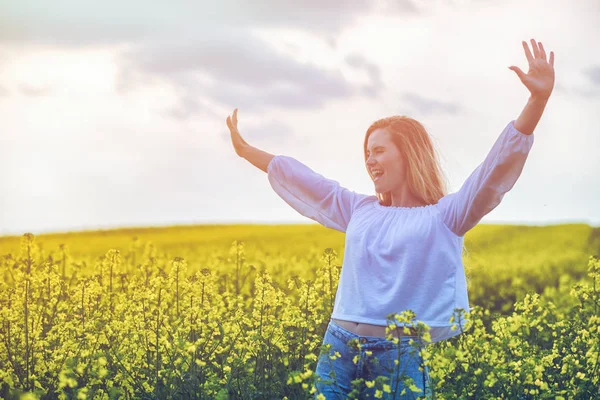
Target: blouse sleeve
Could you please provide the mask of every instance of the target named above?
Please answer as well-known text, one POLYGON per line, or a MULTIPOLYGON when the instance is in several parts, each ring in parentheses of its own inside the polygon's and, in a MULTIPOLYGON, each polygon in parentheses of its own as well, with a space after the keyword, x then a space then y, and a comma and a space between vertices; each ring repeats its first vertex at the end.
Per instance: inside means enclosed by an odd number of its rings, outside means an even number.
POLYGON ((277 154, 268 164, 267 171, 269 181, 273 189, 284 201, 301 214, 325 226, 342 232, 346 232, 349 221, 359 201, 368 195, 356 193, 340 186, 339 182, 325 178, 294 158, 277 154))
POLYGON ((460 189, 455 193, 448 194, 438 201, 438 206, 442 219, 449 229, 459 236, 462 236, 476 225, 483 217, 494 209, 501 201, 505 193, 512 189, 521 173, 534 140, 533 134, 527 135, 515 129, 513 119, 505 128, 494 144, 491 150, 485 159, 466 180, 460 189))

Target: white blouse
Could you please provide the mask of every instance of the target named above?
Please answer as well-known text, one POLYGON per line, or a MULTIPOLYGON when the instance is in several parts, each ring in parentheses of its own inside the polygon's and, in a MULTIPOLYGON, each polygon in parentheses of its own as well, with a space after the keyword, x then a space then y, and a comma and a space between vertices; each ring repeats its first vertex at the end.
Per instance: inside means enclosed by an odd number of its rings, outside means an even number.
POLYGON ((267 170, 269 182, 276 193, 299 213, 327 227, 346 233, 344 259, 331 318, 383 326, 387 326, 387 315, 410 309, 416 314, 416 320, 424 322, 430 327, 431 343, 450 338, 461 333, 461 328, 451 329, 450 319, 456 307, 470 311, 462 254, 465 233, 471 229, 500 203, 505 193, 511 189, 520 175, 535 137, 515 130, 513 119, 504 129, 485 159, 466 180, 460 189, 441 198, 438 203, 420 207, 404 207, 382 206, 376 196, 356 193, 340 186, 338 182, 324 177, 292 157, 277 154, 268 165, 267 170))

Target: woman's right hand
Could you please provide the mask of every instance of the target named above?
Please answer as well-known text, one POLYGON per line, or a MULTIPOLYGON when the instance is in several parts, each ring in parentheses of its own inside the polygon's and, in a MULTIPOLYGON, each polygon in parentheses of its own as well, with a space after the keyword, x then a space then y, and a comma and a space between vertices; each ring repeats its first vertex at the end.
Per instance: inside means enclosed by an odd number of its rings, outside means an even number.
POLYGON ((243 152, 249 145, 241 136, 238 130, 237 125, 237 107, 233 113, 233 119, 229 115, 227 118, 227 125, 230 131, 231 135, 232 142, 235 150, 239 157, 243 157, 243 152))

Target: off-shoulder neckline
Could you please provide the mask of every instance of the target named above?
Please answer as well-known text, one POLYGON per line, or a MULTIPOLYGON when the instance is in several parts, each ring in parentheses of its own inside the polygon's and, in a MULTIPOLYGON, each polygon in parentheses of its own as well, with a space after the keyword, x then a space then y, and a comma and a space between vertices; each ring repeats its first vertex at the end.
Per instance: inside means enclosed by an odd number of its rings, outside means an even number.
POLYGON ((379 200, 377 200, 373 203, 376 208, 389 209, 399 210, 420 209, 425 209, 433 206, 436 204, 431 204, 423 206, 406 207, 394 206, 385 206, 379 203, 379 200))

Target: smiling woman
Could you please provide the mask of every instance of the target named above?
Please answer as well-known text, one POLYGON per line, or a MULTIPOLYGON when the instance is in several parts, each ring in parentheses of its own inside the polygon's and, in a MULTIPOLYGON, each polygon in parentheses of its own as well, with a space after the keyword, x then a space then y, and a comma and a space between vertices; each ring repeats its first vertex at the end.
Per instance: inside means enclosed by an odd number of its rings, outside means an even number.
POLYGON ((415 343, 420 347, 456 336, 468 329, 470 308, 461 249, 464 249, 464 235, 497 206, 519 178, 534 140, 532 133, 551 92, 554 78, 552 53, 548 64, 541 44, 534 47, 535 60, 526 47, 531 74, 515 71, 533 96, 518 119, 507 123, 486 157, 455 193, 446 194, 447 184, 429 135, 421 123, 407 116, 393 116, 376 120, 367 130, 364 141, 364 154, 366 167, 375 184, 376 196, 354 192, 321 175, 294 158, 283 155, 274 156, 253 148, 240 136, 237 127, 237 109, 227 121, 235 151, 266 172, 271 186, 282 199, 301 214, 327 227, 346 233, 345 253, 332 313, 323 341, 329 352, 321 351, 316 368, 315 398, 320 400, 350 394, 356 382, 362 380, 371 384, 358 398, 369 398, 375 394, 374 381, 382 375, 390 381, 391 391, 382 398, 404 399, 407 387, 431 398, 432 388, 422 351, 413 357, 409 348, 415 343), (331 375, 337 377, 336 388, 328 384, 331 375), (407 312, 414 317, 415 322, 406 319, 407 312), (406 377, 412 378, 412 385, 406 385, 406 377), (456 329, 457 313, 461 329, 456 329))
POLYGON ((392 116, 375 121, 369 128, 365 136, 364 147, 364 152, 366 167, 375 184, 376 192, 382 206, 406 207, 421 206, 435 203, 447 193, 447 180, 440 167, 437 154, 430 138, 422 124, 411 118, 404 116, 392 116), (379 171, 384 173, 379 178, 373 171, 379 171))

